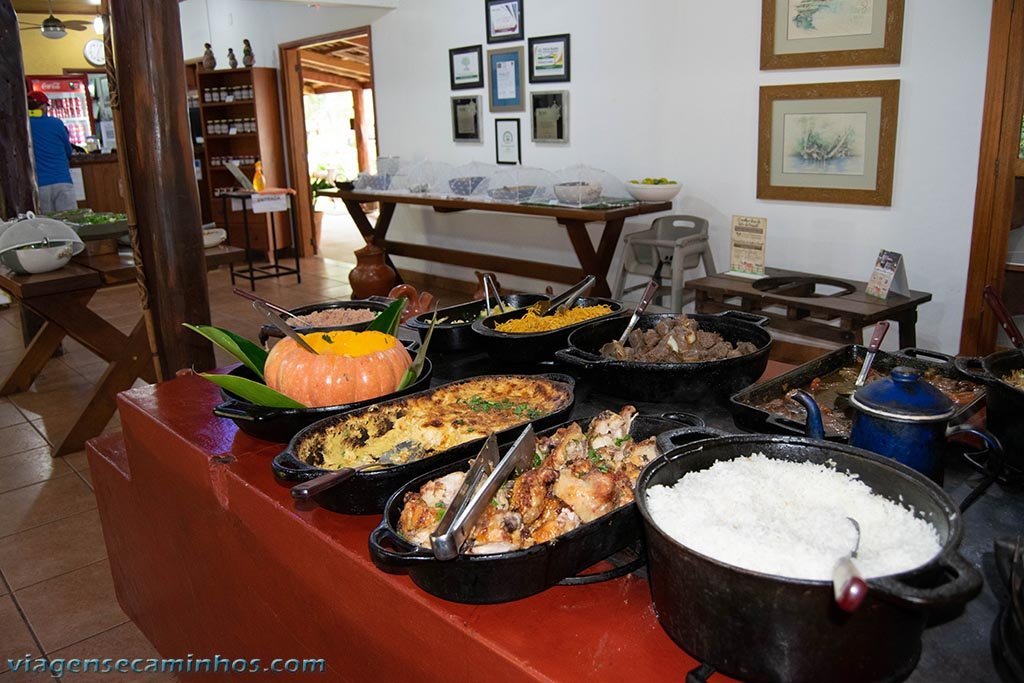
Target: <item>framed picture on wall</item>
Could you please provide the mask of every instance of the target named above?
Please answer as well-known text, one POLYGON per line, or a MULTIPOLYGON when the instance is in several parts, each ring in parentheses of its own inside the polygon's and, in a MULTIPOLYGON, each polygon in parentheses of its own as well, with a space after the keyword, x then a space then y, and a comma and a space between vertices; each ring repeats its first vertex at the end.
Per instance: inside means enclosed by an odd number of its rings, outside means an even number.
POLYGON ((530 83, 555 82, 570 82, 570 34, 562 34, 541 37, 530 38, 528 42, 529 58, 529 79, 530 83))
POLYGON ((550 91, 548 92, 531 92, 531 124, 532 138, 533 142, 552 143, 568 143, 568 91, 550 91))
POLYGON ((768 199, 891 206, 893 173, 898 111, 899 80, 763 86, 760 93, 757 198, 768 199))
POLYGON ((495 129, 496 163, 501 164, 521 164, 520 119, 495 119, 495 129))
POLYGON ((487 43, 495 43, 522 40, 524 36, 523 11, 523 0, 485 0, 486 29, 487 33, 487 43))
POLYGON ((481 45, 449 49, 450 82, 452 90, 478 88, 482 88, 484 84, 484 75, 481 45))
POLYGON ((457 96, 451 98, 453 138, 457 142, 481 142, 481 129, 480 120, 481 110, 480 96, 457 96))
POLYGON ((762 0, 761 70, 885 64, 900 64, 904 8, 903 0, 762 0))
POLYGON ((524 51, 523 46, 488 50, 489 103, 491 112, 516 112, 525 110, 524 81, 524 51))

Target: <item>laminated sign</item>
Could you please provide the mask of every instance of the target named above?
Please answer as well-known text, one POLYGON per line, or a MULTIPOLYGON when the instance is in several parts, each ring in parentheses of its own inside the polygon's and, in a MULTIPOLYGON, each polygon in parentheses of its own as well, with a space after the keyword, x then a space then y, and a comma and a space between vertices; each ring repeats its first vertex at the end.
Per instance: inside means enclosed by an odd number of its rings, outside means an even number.
POLYGON ((730 274, 736 275, 760 277, 765 274, 765 252, 767 225, 767 219, 762 217, 737 216, 733 215, 732 220, 730 262, 730 274))
POLYGON ((865 290, 866 294, 877 298, 886 299, 890 292, 903 296, 909 296, 910 292, 904 260, 902 254, 881 249, 865 290))
POLYGON ((252 212, 256 214, 280 212, 288 210, 288 195, 284 193, 278 194, 264 194, 256 193, 251 196, 251 204, 252 212))

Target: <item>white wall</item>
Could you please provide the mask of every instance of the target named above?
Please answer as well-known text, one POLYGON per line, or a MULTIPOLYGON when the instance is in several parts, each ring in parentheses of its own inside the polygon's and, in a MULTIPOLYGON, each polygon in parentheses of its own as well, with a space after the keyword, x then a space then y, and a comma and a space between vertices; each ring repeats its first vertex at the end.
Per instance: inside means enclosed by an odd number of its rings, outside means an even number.
POLYGON ((320 6, 316 3, 272 2, 245 0, 185 0, 179 4, 184 57, 190 59, 203 56, 204 43, 211 43, 219 68, 227 68, 227 48, 232 47, 241 64, 243 39, 249 39, 253 48, 257 66, 279 67, 278 44, 308 37, 321 35, 370 24, 397 4, 396 0, 365 0, 359 5, 343 5, 320 6))
MULTIPOLYGON (((528 114, 523 112, 523 163, 555 169, 575 163, 588 163, 625 178, 650 175, 678 178, 686 184, 675 209, 708 217, 712 223, 714 251, 719 264, 728 264, 728 222, 732 213, 765 216, 769 219, 768 265, 866 280, 879 247, 905 253, 912 288, 933 292, 934 300, 920 309, 919 345, 951 352, 958 347, 975 189, 991 2, 952 0, 907 0, 901 66, 764 72, 759 71, 760 0, 709 2, 705 0, 567 0, 548 2, 525 0, 526 36, 568 32, 572 37, 572 83, 527 87, 570 90, 570 145, 561 148, 528 142, 528 114), (756 200, 757 103, 759 85, 892 78, 902 81, 892 208, 875 208, 756 200)), ((483 5, 477 0, 402 0, 398 9, 373 22, 374 64, 381 154, 455 162, 494 161, 493 116, 483 117, 484 142, 476 146, 451 142, 447 56, 449 47, 485 43, 483 5)), ((576 265, 565 232, 551 221, 507 219, 488 214, 451 215, 405 207, 396 213, 392 235, 407 240, 576 265)), ((416 268, 472 280, 470 270, 403 261, 416 268)), ((504 276, 501 282, 535 288, 542 284, 504 276)))

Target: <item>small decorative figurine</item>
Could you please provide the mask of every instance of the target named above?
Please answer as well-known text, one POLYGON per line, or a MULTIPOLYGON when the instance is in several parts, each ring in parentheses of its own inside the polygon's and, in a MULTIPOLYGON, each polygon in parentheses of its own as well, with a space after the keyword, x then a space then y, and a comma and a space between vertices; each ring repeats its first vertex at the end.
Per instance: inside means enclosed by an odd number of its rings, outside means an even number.
POLYGON ((210 43, 204 43, 205 48, 202 60, 202 65, 205 70, 212 71, 216 68, 216 60, 210 43))
POLYGON ((227 54, 229 67, 233 69, 238 68, 238 61, 233 51, 233 48, 228 48, 228 52, 227 54))
POLYGON ((243 65, 247 67, 252 67, 255 62, 254 54, 249 39, 243 39, 243 65))

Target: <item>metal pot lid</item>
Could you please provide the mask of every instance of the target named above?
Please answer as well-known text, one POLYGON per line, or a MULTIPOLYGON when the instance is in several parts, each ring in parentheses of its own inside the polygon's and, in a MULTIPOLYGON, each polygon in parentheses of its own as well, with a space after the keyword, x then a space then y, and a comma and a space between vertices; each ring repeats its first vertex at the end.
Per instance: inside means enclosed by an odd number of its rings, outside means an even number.
POLYGON ((904 365, 892 369, 890 376, 879 379, 857 390, 851 399, 851 404, 856 408, 871 415, 903 421, 928 422, 947 420, 955 413, 955 405, 943 392, 921 378, 921 371, 904 365))

